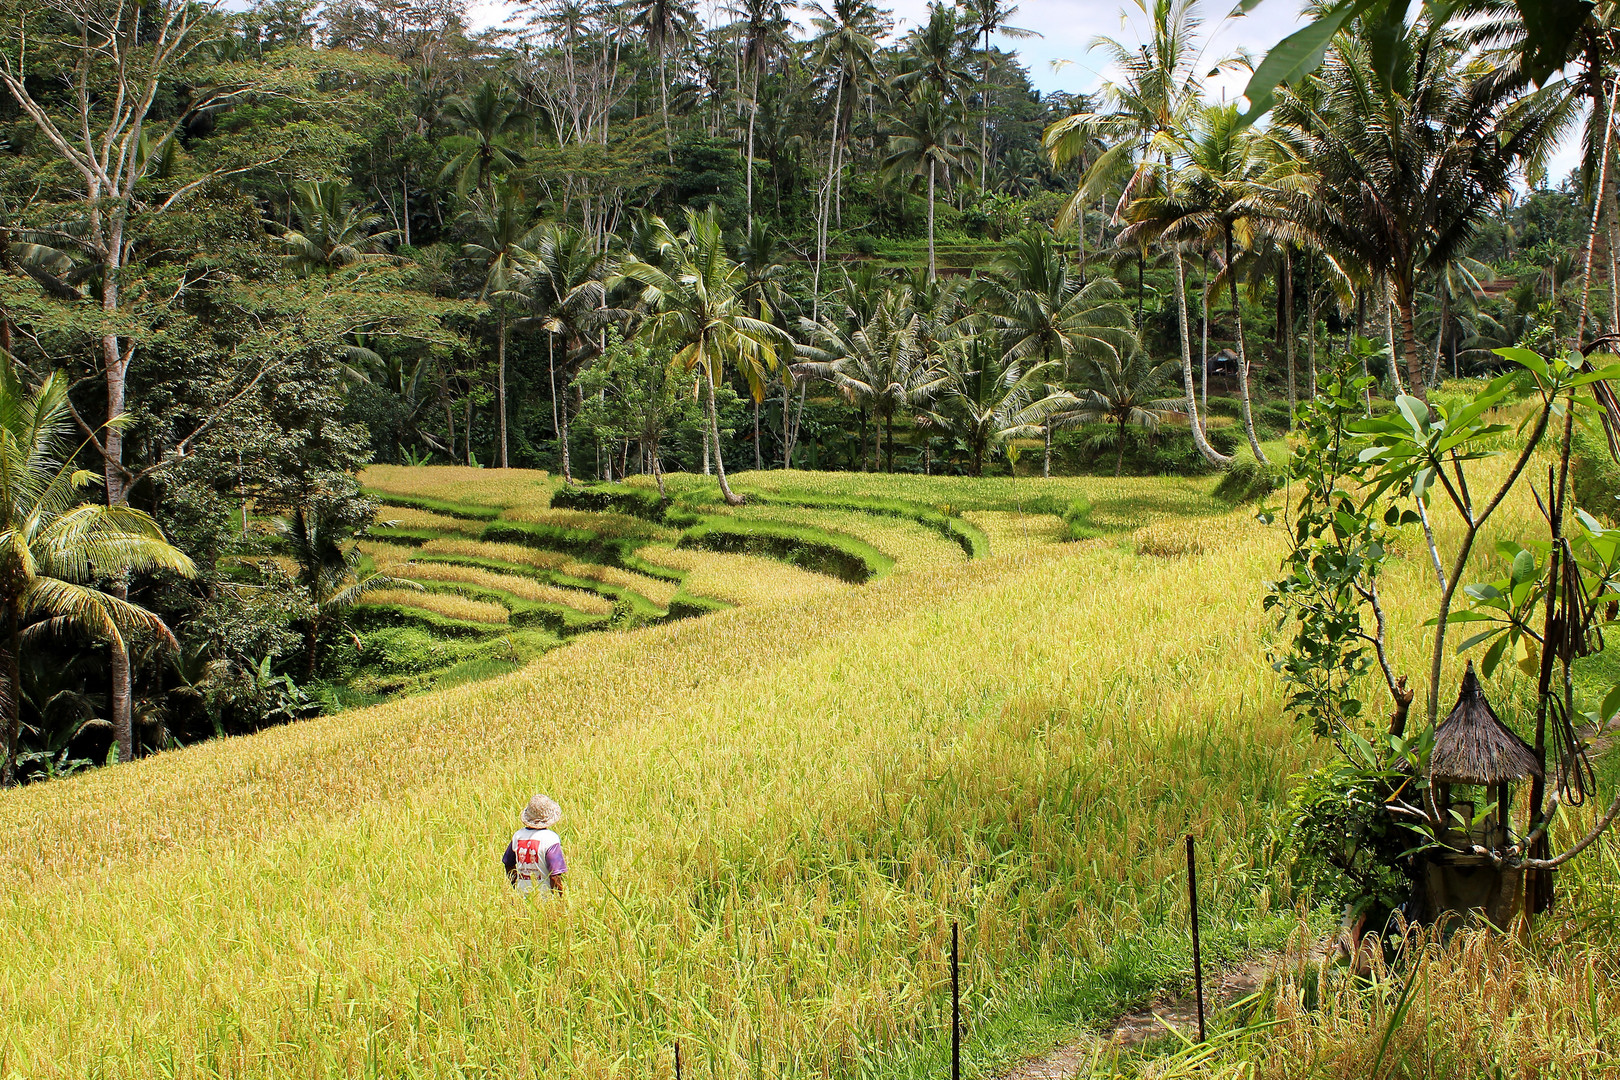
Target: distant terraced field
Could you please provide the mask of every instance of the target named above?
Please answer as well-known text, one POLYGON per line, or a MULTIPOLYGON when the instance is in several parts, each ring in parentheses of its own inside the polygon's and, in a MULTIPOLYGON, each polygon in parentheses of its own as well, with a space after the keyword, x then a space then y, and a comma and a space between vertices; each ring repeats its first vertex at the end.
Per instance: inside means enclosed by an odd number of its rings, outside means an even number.
POLYGON ((636 477, 625 483, 565 485, 542 471, 376 465, 361 478, 379 504, 378 524, 361 546, 373 568, 398 580, 395 586, 366 595, 356 620, 359 629, 347 693, 354 703, 508 672, 578 636, 698 616, 717 610, 792 601, 867 584, 895 574, 946 569, 978 559, 1022 553, 1078 536, 1128 532, 1171 516, 1178 521, 1225 512, 1203 486, 1177 480, 1121 482, 1083 477, 1036 481, 792 472, 741 473, 732 482, 748 499, 742 507, 725 506, 711 476, 667 476, 669 498, 660 498, 649 477, 636 477))

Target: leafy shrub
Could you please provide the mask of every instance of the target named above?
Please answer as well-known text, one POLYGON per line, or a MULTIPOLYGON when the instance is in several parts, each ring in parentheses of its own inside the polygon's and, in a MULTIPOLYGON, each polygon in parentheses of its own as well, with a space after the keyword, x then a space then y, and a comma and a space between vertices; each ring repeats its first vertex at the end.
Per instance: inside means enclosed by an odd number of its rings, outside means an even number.
POLYGON ((893 567, 893 560, 861 541, 824 531, 797 526, 745 524, 711 520, 688 531, 676 547, 699 547, 727 553, 761 555, 858 584, 887 573, 893 567))
POLYGON ((1093 508, 1089 500, 1082 496, 1071 501, 1061 516, 1066 527, 1069 539, 1074 540, 1089 539, 1101 535, 1101 531, 1092 524, 1091 517, 1093 508))
POLYGON ((1287 467, 1276 461, 1260 464, 1251 454, 1245 453, 1239 455, 1216 486, 1213 494, 1237 504, 1261 499, 1282 487, 1287 482, 1287 467))
POLYGON ((670 504, 668 499, 659 496, 656 490, 621 484, 600 483, 563 487, 552 495, 551 507, 599 513, 610 511, 633 516, 655 522, 662 522, 670 504))
POLYGON ((1577 504, 1584 510, 1610 524, 1620 521, 1620 466, 1610 453, 1606 438, 1602 435, 1577 425, 1573 434, 1573 453, 1571 465, 1571 476, 1577 504))

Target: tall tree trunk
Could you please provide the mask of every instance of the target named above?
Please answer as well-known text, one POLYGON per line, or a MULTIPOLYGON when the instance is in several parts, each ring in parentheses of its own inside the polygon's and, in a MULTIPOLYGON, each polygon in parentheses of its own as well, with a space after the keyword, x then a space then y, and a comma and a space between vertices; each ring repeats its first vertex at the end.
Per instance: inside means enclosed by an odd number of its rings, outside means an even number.
POLYGON ((984 28, 984 59, 982 64, 981 143, 980 193, 983 194, 987 187, 988 153, 988 117, 990 105, 989 79, 990 61, 990 28, 988 24, 984 28))
POLYGON ((1290 416, 1290 430, 1292 430, 1298 407, 1296 379, 1296 366, 1293 277, 1291 246, 1284 245, 1284 293, 1280 316, 1280 326, 1284 332, 1290 416))
POLYGON ((662 116, 666 137, 666 147, 668 163, 673 164, 673 143, 669 112, 668 97, 668 87, 666 69, 666 44, 661 42, 659 48, 659 68, 662 106, 662 116))
POLYGON ((884 417, 885 429, 885 443, 886 471, 892 475, 894 471, 894 448, 893 421, 892 411, 884 417))
POLYGON ((1200 417, 1193 377, 1191 348, 1185 284, 1185 270, 1180 248, 1173 245, 1175 279, 1179 333, 1185 396, 1190 428, 1196 447, 1205 460, 1214 465, 1225 466, 1232 460, 1212 447, 1208 441, 1200 417))
POLYGON ((474 456, 472 443, 473 435, 473 401, 471 381, 469 378, 468 392, 464 400, 464 463, 468 466, 474 465, 474 456))
POLYGON ((747 230, 751 234, 753 223, 754 158, 755 148, 755 130, 758 108, 758 94, 760 74, 757 66, 753 73, 751 103, 748 127, 747 155, 745 163, 746 183, 747 230))
POLYGON ((1210 255, 1206 250, 1203 260, 1203 273, 1200 286, 1201 356, 1202 365, 1200 371, 1200 406, 1207 418, 1207 399, 1209 364, 1209 309, 1208 296, 1210 284, 1210 255))
POLYGON ((710 432, 714 445, 714 456, 715 470, 722 495, 727 505, 734 506, 740 505, 745 501, 731 491, 724 468, 718 424, 718 416, 715 398, 715 389, 712 370, 705 368, 705 383, 710 432))
MULTIPOLYGON (((1391 379, 1396 393, 1404 395, 1407 391, 1400 373, 1399 365, 1404 359, 1408 364, 1410 373, 1411 357, 1407 357, 1397 340, 1396 327, 1396 317, 1397 303, 1391 300, 1386 300, 1384 307, 1391 379)), ((1412 381, 1421 388, 1421 378, 1412 381)))
POLYGON ((1443 356, 1446 327, 1449 316, 1449 289, 1443 279, 1441 288, 1440 305, 1434 352, 1427 381, 1427 385, 1438 385, 1440 379, 1441 361, 1443 356))
POLYGON ((1398 293, 1400 323, 1408 375, 1411 382, 1411 392, 1422 400, 1427 401, 1427 390, 1422 381, 1422 363, 1418 352, 1414 318, 1414 303, 1409 293, 1398 293))
POLYGON ((1125 450, 1125 420, 1121 417, 1117 422, 1117 438, 1116 479, 1122 475, 1123 457, 1125 450))
POLYGON ((1228 223, 1225 229, 1225 244, 1226 266, 1235 325, 1243 424, 1247 438, 1257 461, 1267 465, 1268 461, 1258 441, 1253 420, 1245 336, 1241 312, 1238 286, 1234 263, 1233 236, 1232 225, 1228 223))
POLYGON ((753 403, 754 443, 755 468, 758 472, 763 470, 763 462, 761 440, 760 413, 761 404, 757 397, 753 403))
MULTIPOLYGON (((121 761, 133 761, 135 750, 132 711, 131 665, 126 642, 109 643, 109 704, 110 718, 121 761)), ((125 413, 125 395, 130 354, 123 351, 116 333, 102 336, 108 422, 125 413)), ((106 503, 110 508, 128 505, 128 491, 123 462, 123 434, 120 426, 110 423, 102 430, 106 503)), ((113 254, 103 266, 102 306, 105 316, 115 316, 119 306, 118 276, 120 269, 122 244, 121 227, 115 229, 108 245, 113 254)), ((128 600, 128 579, 122 575, 106 590, 120 600, 128 600)))
POLYGON ((9 787, 17 783, 17 759, 20 747, 21 709, 20 634, 22 615, 20 604, 14 602, 7 605, 6 646, 4 660, 6 684, 4 706, 4 757, 0 764, 0 787, 9 787))
POLYGON ((1307 264, 1308 344, 1308 381, 1310 397, 1314 400, 1317 395, 1316 332, 1317 301, 1314 270, 1315 262, 1314 257, 1307 264))
POLYGON ((933 282, 936 278, 935 236, 935 162, 932 156, 929 161, 928 190, 928 259, 929 281, 933 282))
POLYGON ((1052 441, 1050 424, 1043 425, 1043 469, 1042 473, 1043 479, 1050 479, 1052 441))
POLYGON ((499 415, 498 421, 499 437, 499 467, 505 469, 509 467, 508 448, 508 428, 506 378, 506 350, 507 326, 503 308, 499 316, 497 350, 498 355, 497 372, 497 391, 499 415))
POLYGON ((558 415, 560 426, 559 438, 561 466, 564 482, 570 485, 574 482, 571 471, 571 456, 569 444, 569 407, 566 378, 567 374, 566 356, 569 354, 565 345, 564 385, 558 415))

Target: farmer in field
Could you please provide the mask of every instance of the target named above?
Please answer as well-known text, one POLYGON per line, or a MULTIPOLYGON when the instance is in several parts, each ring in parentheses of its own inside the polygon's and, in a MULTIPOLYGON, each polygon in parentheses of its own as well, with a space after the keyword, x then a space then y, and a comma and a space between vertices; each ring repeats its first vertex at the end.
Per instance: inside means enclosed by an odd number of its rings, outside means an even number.
POLYGON ((567 869, 559 837, 551 828, 560 821, 562 815, 559 804, 544 794, 535 794, 521 813, 522 828, 514 834, 502 858, 509 880, 519 892, 526 893, 535 888, 542 893, 563 891, 562 879, 567 869))

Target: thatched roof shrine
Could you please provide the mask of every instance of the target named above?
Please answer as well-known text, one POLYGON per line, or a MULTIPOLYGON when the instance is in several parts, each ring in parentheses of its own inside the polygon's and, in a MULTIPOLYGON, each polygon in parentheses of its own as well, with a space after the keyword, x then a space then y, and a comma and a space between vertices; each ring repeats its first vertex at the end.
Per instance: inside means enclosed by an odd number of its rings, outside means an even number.
POLYGON ((1432 781, 1448 784, 1491 785, 1543 775, 1543 770, 1530 746, 1498 718, 1486 700, 1471 662, 1467 666, 1456 705, 1450 714, 1437 728, 1430 763, 1432 781))

